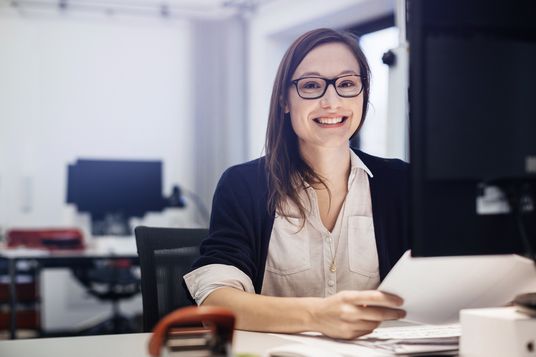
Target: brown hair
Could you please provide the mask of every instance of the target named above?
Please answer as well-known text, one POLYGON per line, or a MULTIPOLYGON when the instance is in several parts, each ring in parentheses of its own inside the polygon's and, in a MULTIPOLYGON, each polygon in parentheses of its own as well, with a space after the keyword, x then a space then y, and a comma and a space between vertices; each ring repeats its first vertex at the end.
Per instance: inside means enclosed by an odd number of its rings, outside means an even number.
POLYGON ((345 44, 353 53, 359 63, 363 87, 363 108, 361 122, 352 137, 358 132, 363 124, 368 107, 370 71, 366 58, 359 46, 357 37, 350 33, 323 28, 310 31, 304 34, 294 41, 283 57, 278 69, 275 79, 271 98, 265 147, 266 155, 266 167, 268 178, 269 193, 268 198, 268 211, 275 212, 288 218, 288 211, 284 204, 287 198, 297 206, 303 223, 305 222, 305 207, 299 196, 299 190, 305 188, 307 184, 321 184, 329 190, 320 175, 316 173, 303 159, 300 154, 297 137, 291 125, 290 114, 284 111, 293 74, 303 59, 311 50, 320 45, 333 42, 345 44))

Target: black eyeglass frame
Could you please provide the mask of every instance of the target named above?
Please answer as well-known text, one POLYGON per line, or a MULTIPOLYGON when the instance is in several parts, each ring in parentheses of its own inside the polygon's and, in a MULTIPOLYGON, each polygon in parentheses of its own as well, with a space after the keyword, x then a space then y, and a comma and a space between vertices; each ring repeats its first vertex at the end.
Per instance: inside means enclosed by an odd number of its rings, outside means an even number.
POLYGON ((307 100, 312 100, 320 98, 324 96, 326 92, 329 85, 333 85, 336 92, 340 97, 347 98, 351 98, 359 96, 363 91, 365 85, 363 81, 364 76, 356 74, 347 74, 341 76, 330 79, 322 77, 312 76, 303 77, 295 79, 296 80, 291 80, 291 83, 294 84, 297 93, 300 98, 307 100), (320 79, 324 81, 325 85, 324 89, 320 95, 313 97, 305 97, 300 94, 300 90, 298 88, 298 81, 305 79, 312 79, 312 78, 316 79, 320 79), (337 88, 336 83, 339 79, 346 77, 350 77, 351 76, 356 76, 361 78, 361 87, 358 93, 354 95, 344 95, 340 93, 337 88))

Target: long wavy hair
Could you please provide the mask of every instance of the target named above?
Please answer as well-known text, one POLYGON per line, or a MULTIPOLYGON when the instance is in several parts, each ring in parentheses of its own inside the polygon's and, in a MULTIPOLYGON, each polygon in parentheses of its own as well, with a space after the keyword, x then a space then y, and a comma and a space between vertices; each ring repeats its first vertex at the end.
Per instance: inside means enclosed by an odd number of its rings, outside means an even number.
POLYGON ((353 138, 362 127, 368 109, 370 81, 370 71, 368 63, 364 54, 359 46, 358 38, 350 33, 323 28, 307 32, 294 41, 283 57, 276 74, 271 99, 265 146, 269 192, 268 199, 268 210, 288 218, 289 214, 288 207, 285 203, 287 199, 296 205, 303 223, 302 228, 305 222, 306 212, 305 203, 300 200, 299 191, 310 185, 322 184, 332 196, 322 177, 313 170, 302 158, 298 145, 298 139, 291 125, 290 114, 284 113, 293 74, 300 63, 309 52, 321 44, 332 43, 341 43, 346 45, 354 55, 360 65, 360 73, 363 85, 363 106, 361 122, 356 130, 352 135, 353 138))

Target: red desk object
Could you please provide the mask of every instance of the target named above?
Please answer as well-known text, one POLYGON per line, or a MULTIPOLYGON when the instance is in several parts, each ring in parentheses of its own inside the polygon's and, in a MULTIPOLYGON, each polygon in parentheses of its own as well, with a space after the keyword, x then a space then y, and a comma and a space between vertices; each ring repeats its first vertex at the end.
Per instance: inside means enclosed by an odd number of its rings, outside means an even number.
POLYGON ((52 250, 83 250, 85 247, 81 231, 77 229, 12 229, 7 232, 6 239, 8 248, 24 247, 29 248, 52 250))
POLYGON ((202 306, 198 307, 192 306, 179 309, 170 313, 161 319, 155 327, 149 342, 148 350, 150 355, 154 357, 159 357, 163 348, 168 349, 168 356, 175 355, 180 356, 181 352, 194 351, 206 351, 207 356, 229 357, 233 354, 231 348, 235 322, 235 316, 231 311, 225 308, 209 306, 202 306))

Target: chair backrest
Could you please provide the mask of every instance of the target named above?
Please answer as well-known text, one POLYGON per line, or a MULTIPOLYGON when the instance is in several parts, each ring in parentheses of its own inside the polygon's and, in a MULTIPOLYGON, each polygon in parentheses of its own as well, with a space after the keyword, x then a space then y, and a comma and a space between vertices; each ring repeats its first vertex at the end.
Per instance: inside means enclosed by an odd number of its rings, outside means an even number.
POLYGON ((151 331, 161 317, 178 308, 193 304, 188 299, 182 283, 182 277, 190 267, 193 262, 199 255, 199 247, 201 240, 209 234, 207 229, 157 228, 153 227, 137 226, 135 230, 137 248, 140 261, 143 314, 143 328, 145 332, 151 331))

